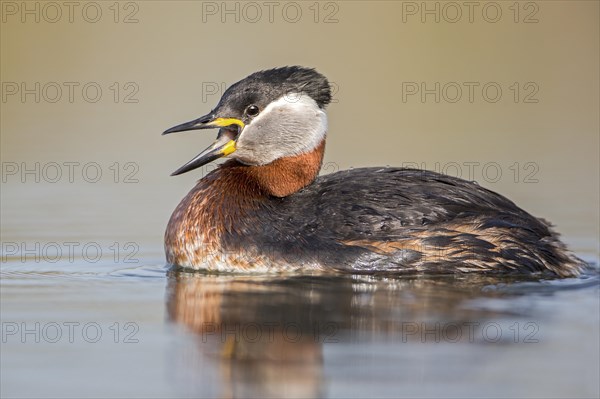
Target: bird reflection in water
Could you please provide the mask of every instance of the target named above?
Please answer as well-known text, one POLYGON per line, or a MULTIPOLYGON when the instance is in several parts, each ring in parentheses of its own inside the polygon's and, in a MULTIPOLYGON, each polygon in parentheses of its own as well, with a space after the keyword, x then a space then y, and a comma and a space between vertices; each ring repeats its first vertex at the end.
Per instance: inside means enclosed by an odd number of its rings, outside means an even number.
MULTIPOLYGON (((500 287, 517 280, 475 276, 453 276, 394 278, 363 276, 263 276, 217 275, 172 270, 168 274, 167 307, 169 320, 196 334, 197 348, 185 349, 198 351, 201 358, 210 359, 219 370, 225 397, 318 397, 324 394, 324 348, 328 345, 379 341, 409 343, 451 342, 456 343, 488 343, 477 330, 486 323, 528 316, 528 307, 516 308, 512 305, 498 306, 481 306, 481 301, 520 296, 518 290, 505 290, 500 287)), ((506 334, 499 344, 512 343, 512 337, 506 334)), ((204 359, 200 367, 207 365, 204 359)))

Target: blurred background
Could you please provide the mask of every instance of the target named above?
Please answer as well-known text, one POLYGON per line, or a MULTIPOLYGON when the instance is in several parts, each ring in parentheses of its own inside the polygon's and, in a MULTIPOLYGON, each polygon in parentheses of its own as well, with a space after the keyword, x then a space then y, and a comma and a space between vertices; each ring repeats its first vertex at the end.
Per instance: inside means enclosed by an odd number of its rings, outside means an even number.
POLYGON ((333 83, 335 102, 328 107, 330 123, 324 173, 351 167, 384 165, 407 166, 436 170, 476 181, 511 198, 531 213, 551 220, 576 251, 597 252, 599 229, 599 3, 586 1, 518 2, 476 2, 469 6, 456 2, 262 2, 155 1, 129 2, 2 2, 1 77, 2 239, 13 241, 42 234, 34 220, 51 218, 50 231, 70 231, 74 236, 122 235, 161 251, 163 230, 173 208, 194 183, 214 165, 176 178, 168 175, 211 143, 217 131, 192 132, 166 137, 160 135, 166 128, 202 115, 214 106, 225 88, 256 70, 286 65, 303 65, 318 68, 333 83))
POLYGON ((577 255, 597 265, 599 255, 600 115, 600 3, 596 1, 271 1, 0 1, 0 23, 1 299, 2 342, 0 383, 2 397, 352 397, 510 397, 598 397, 598 277, 535 282, 457 277, 400 279, 351 276, 317 279, 166 273, 162 234, 175 205, 214 164, 174 178, 168 175, 213 142, 217 131, 196 131, 161 137, 163 130, 205 114, 217 103, 225 88, 255 71, 285 65, 313 66, 330 79, 335 98, 328 108, 330 126, 323 173, 361 166, 407 166, 433 170, 471 180, 507 196, 530 213, 550 220, 577 255), (270 342, 223 338, 218 329, 278 325, 270 342), (476 340, 447 338, 433 342, 430 332, 452 324, 480 325, 476 340), (285 337, 286 322, 297 328, 302 340, 292 342, 285 337), (89 324, 102 333, 96 341, 80 329, 89 324), (497 338, 484 335, 490 325, 504 334, 497 338), (79 323, 73 341, 65 323, 79 323), (405 341, 405 325, 416 335, 405 341))

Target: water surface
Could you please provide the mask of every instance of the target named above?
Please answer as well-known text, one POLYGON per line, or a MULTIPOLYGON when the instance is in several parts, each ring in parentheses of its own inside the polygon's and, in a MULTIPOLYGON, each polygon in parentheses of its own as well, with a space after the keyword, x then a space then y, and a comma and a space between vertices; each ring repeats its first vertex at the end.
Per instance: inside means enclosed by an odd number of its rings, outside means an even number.
POLYGON ((327 397, 594 397, 598 395, 599 278, 595 272, 578 279, 551 280, 505 279, 477 277, 409 277, 399 278, 360 276, 253 276, 219 275, 168 270, 161 263, 137 265, 79 264, 55 267, 4 263, 2 270, 1 311, 2 321, 2 397, 17 397, 327 397))

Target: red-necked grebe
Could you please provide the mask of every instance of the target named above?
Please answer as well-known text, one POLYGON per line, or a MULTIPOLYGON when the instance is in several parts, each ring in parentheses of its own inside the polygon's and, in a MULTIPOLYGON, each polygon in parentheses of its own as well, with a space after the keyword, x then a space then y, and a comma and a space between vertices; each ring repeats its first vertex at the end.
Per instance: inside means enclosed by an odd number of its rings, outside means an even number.
POLYGON ((388 167, 352 169, 317 177, 323 158, 327 128, 327 117, 324 110, 331 99, 329 83, 325 77, 313 69, 298 67, 284 67, 254 73, 227 89, 216 107, 207 115, 167 130, 164 134, 197 129, 220 128, 217 139, 212 145, 172 174, 185 173, 226 155, 231 158, 199 181, 177 207, 171 217, 164 237, 168 264, 197 269, 220 271, 255 271, 330 270, 360 273, 463 273, 472 272, 495 273, 547 273, 562 276, 577 276, 585 264, 570 253, 545 221, 532 216, 504 197, 469 181, 428 171, 388 167))

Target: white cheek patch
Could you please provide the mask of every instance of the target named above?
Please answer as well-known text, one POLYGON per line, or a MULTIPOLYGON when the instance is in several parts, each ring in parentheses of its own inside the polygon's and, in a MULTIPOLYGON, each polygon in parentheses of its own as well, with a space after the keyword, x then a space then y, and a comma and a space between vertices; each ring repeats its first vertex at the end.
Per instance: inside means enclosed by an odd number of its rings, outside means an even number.
POLYGON ((244 128, 237 142, 234 157, 245 163, 259 165, 269 163, 279 158, 297 155, 311 151, 319 145, 325 136, 327 129, 327 117, 325 113, 310 96, 305 94, 289 93, 271 103, 250 123, 244 128))

